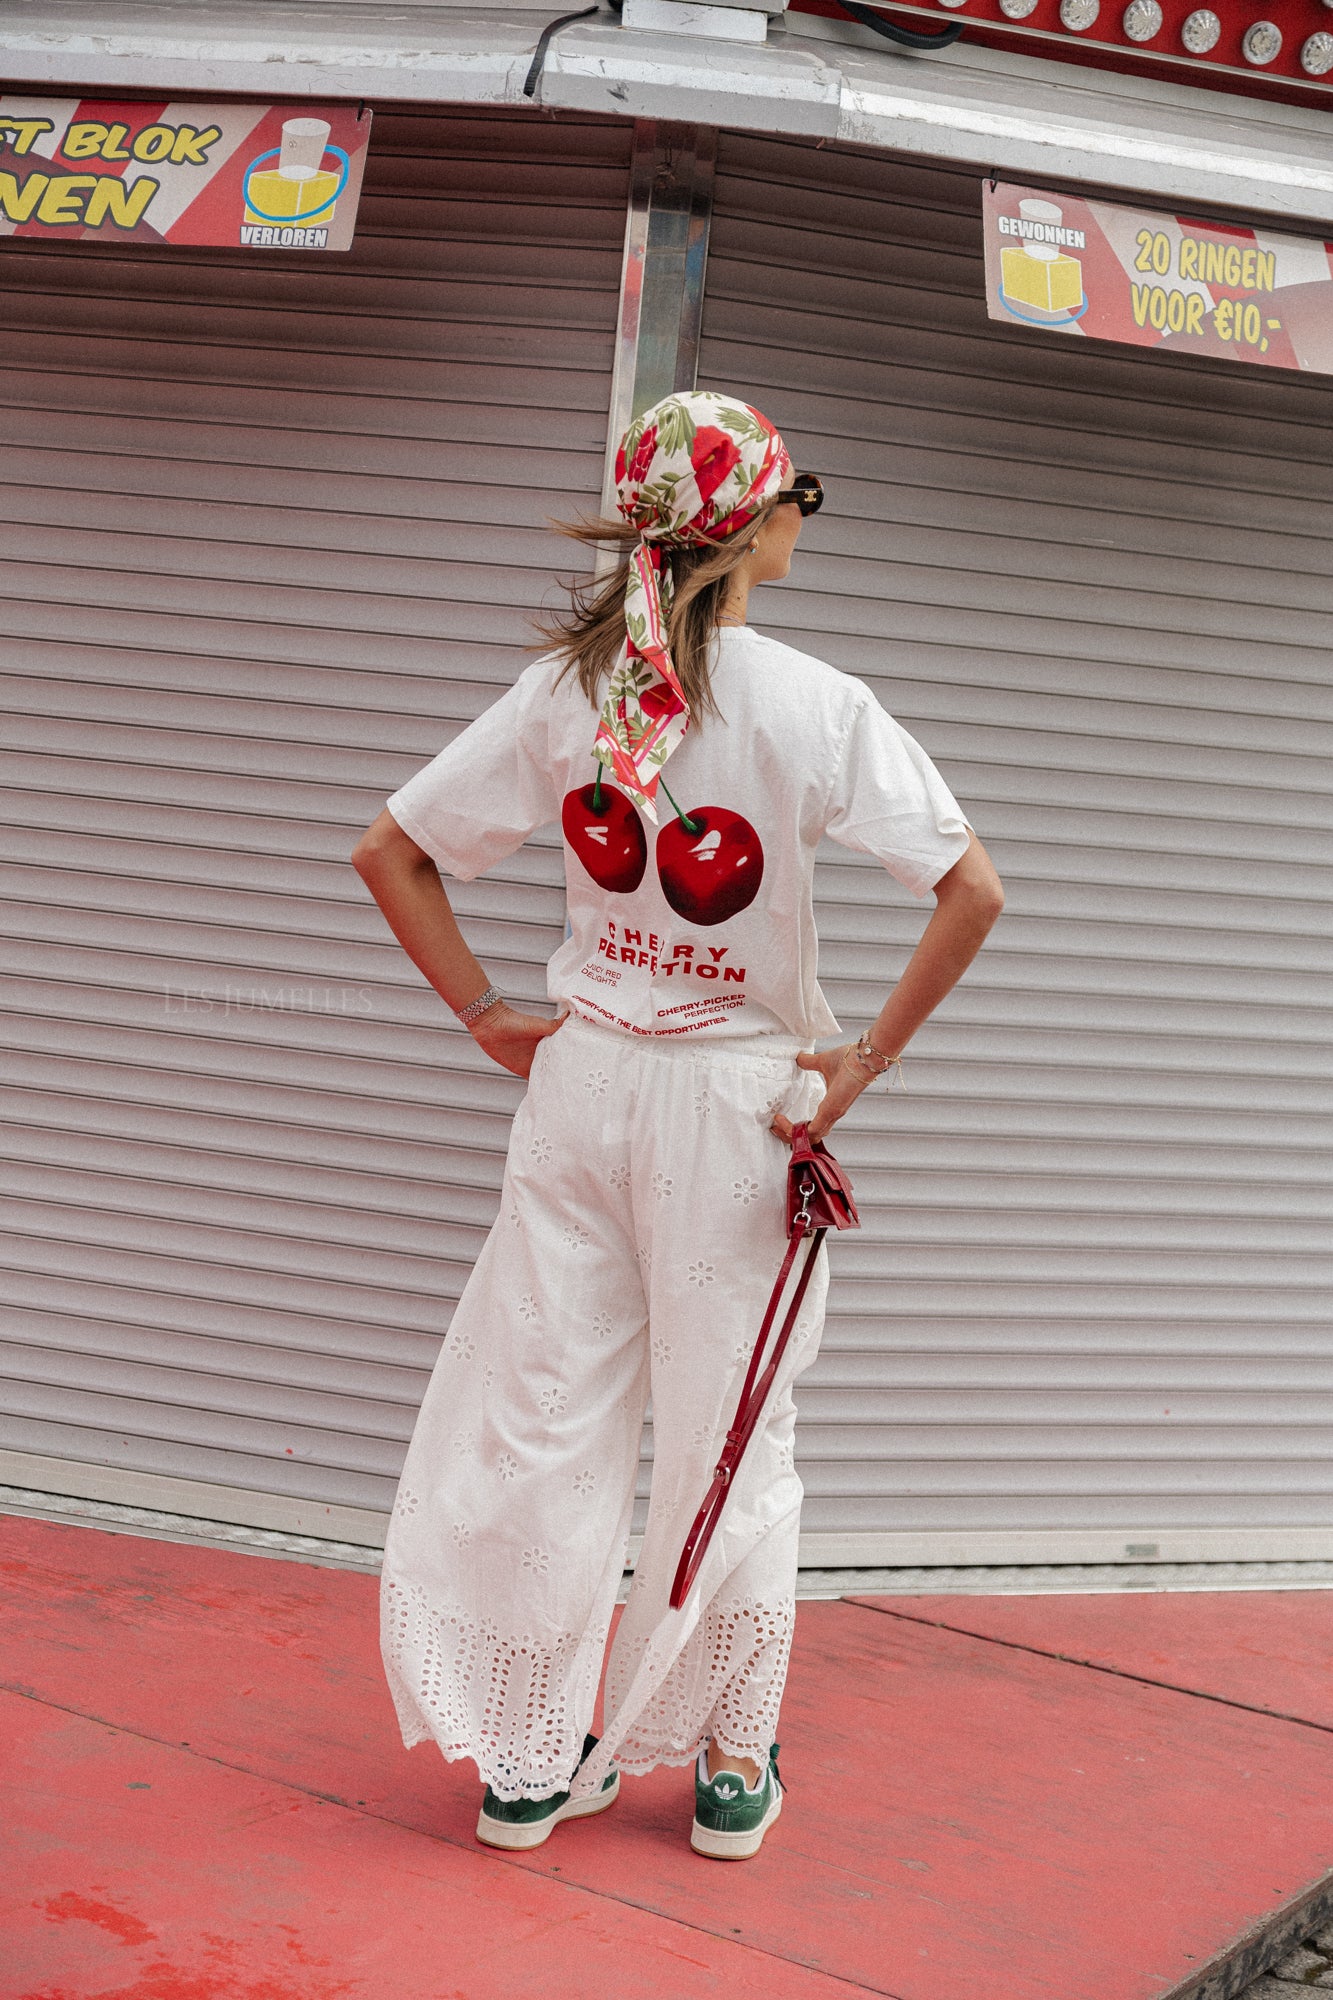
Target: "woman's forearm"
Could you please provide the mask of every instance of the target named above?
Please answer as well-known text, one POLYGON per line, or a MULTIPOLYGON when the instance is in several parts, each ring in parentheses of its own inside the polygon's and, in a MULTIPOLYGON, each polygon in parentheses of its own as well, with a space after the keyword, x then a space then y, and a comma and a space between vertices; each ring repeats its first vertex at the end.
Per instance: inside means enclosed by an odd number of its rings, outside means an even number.
POLYGON ((385 810, 371 826, 353 851, 352 861, 400 944, 447 1005, 456 1012, 478 998, 489 985, 489 977, 464 940, 436 865, 385 810))
MULTIPOLYGON (((980 843, 972 835, 968 850, 935 887, 936 908, 895 989, 870 1029, 871 1044, 885 1056, 897 1056, 970 965, 1004 905, 1001 882, 980 843)), ((809 1135, 822 1140, 874 1079, 873 1074, 844 1047, 797 1055, 798 1067, 819 1072, 825 1078, 826 1094, 809 1123, 809 1135)), ((770 1129, 789 1144, 794 1130, 785 1112, 776 1111, 770 1129)))
MULTIPOLYGON (((455 1013, 484 996, 490 987, 489 977, 463 938, 435 863, 396 823, 386 809, 380 814, 353 851, 352 861, 403 948, 441 998, 455 1013)), ((563 1016, 553 1019, 523 1013, 498 998, 467 1024, 473 1040, 495 1064, 526 1080, 539 1042, 559 1029, 563 1016)))
POLYGON ((1003 907, 1004 897, 997 873, 975 835, 961 860, 936 885, 936 907, 895 988, 869 1031, 874 1046, 885 1054, 897 1055, 958 981, 975 957, 1003 907))

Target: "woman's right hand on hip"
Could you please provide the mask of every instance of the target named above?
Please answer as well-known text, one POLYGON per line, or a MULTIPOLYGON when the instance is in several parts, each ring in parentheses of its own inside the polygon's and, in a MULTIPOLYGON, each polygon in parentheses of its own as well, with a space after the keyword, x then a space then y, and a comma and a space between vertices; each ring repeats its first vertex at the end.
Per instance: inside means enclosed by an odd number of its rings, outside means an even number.
POLYGON ((553 1020, 521 1013, 502 1002, 480 1017, 471 1030, 474 1040, 495 1063, 521 1078, 528 1079, 537 1049, 541 1042, 556 1032, 568 1015, 563 1013, 553 1020))

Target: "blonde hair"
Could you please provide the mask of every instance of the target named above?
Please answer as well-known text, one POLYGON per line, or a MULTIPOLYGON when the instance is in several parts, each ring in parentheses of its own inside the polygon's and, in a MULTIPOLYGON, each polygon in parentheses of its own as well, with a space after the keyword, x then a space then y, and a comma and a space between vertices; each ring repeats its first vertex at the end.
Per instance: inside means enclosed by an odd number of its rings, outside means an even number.
MULTIPOLYGON (((668 644, 693 723, 698 724, 706 713, 719 713, 711 688, 712 642, 731 575, 749 552, 755 535, 778 504, 775 499, 762 503, 746 526, 719 545, 663 545, 673 582, 667 621, 668 644)), ((631 554, 641 538, 638 530, 621 521, 596 520, 585 523, 552 523, 557 531, 588 546, 610 546, 621 553, 610 576, 570 582, 570 609, 538 622, 538 629, 563 663, 556 684, 572 671, 593 708, 600 706, 600 691, 625 642, 625 597, 631 554)))

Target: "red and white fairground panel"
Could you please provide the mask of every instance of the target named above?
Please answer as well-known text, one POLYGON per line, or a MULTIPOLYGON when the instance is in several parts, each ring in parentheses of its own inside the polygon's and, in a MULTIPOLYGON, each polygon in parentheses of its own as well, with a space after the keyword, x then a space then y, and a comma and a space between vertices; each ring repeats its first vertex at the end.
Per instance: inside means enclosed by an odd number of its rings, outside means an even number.
POLYGON ((370 111, 340 106, 87 100, 0 95, 0 236, 317 251, 347 250, 352 242, 371 122, 370 111))
POLYGON ((1275 367, 1333 374, 1333 245, 1314 238, 1137 209, 1024 186, 986 181, 982 188, 988 316, 1012 325, 1275 367))
MULTIPOLYGON (((1203 85, 1244 95, 1328 103, 1333 86, 1333 19, 1328 0, 1185 0, 892 0, 892 5, 871 2, 900 26, 929 34, 960 34, 971 45, 1005 48, 1031 56, 1203 85)), ((791 0, 795 12, 836 13, 836 0, 791 0)))

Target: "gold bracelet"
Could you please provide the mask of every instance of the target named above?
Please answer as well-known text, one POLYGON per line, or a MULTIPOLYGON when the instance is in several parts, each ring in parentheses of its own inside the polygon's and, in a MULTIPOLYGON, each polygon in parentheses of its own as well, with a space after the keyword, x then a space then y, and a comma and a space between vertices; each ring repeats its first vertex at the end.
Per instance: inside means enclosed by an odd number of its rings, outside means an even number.
POLYGON ((868 1029, 855 1045, 855 1059, 868 1074, 872 1080, 896 1069, 898 1083, 906 1091, 906 1086, 900 1053, 890 1057, 875 1047, 868 1029))

